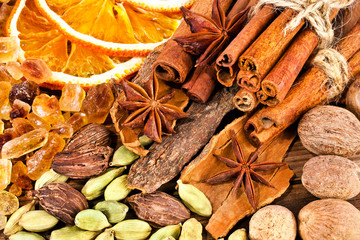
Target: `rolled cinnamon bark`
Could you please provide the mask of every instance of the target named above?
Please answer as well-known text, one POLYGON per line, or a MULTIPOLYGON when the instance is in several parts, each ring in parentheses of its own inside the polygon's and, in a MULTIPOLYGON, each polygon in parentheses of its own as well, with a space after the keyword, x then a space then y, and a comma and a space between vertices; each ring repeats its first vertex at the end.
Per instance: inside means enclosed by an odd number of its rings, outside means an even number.
MULTIPOLYGON (((316 47, 319 41, 319 37, 317 35, 312 29, 306 29, 297 35, 284 54, 265 78, 261 81, 261 88, 264 94, 268 96, 268 97, 259 98, 259 100, 262 104, 270 106, 275 106, 284 99, 290 88, 313 51, 316 47)), ((339 9, 333 11, 330 17, 330 21, 334 19, 339 9)))
POLYGON ((300 24, 295 28, 284 33, 283 29, 285 29, 288 23, 297 13, 291 9, 285 9, 255 41, 240 57, 238 62, 240 70, 237 77, 237 80, 240 86, 254 92, 258 91, 260 88, 260 82, 272 68, 283 54, 289 44, 296 34, 302 27, 306 21, 301 20, 300 24))
MULTIPOLYGON (((249 139, 253 144, 258 146, 265 142, 269 141, 295 122, 299 117, 311 108, 326 101, 329 94, 327 87, 324 83, 327 78, 326 74, 318 67, 314 66, 308 70, 298 79, 297 84, 292 87, 284 100, 275 107, 264 107, 253 115, 247 122, 244 127, 244 129, 249 139)), ((338 51, 348 60, 349 66, 358 66, 360 58, 357 55, 360 48, 360 24, 357 24, 337 46, 338 51)), ((356 68, 349 68, 350 75, 354 75, 358 74, 356 68)))
POLYGON ((236 80, 236 76, 239 70, 238 66, 236 64, 228 68, 226 67, 222 67, 219 65, 215 64, 216 76, 217 81, 221 84, 226 87, 228 87, 232 86, 234 81, 236 80))
POLYGON ((259 102, 256 97, 255 93, 254 93, 242 88, 242 89, 239 90, 235 96, 234 95, 233 102, 234 104, 237 109, 243 112, 249 112, 253 110, 257 107, 259 102))
POLYGON ((349 61, 348 66, 349 70, 351 73, 352 74, 351 77, 355 77, 359 75, 360 73, 360 50, 355 54, 353 55, 349 61))
POLYGON ((257 99, 258 99, 260 103, 261 103, 265 102, 268 98, 269 96, 266 94, 265 93, 263 90, 258 90, 260 91, 256 92, 257 99))
POLYGON ((219 56, 216 61, 218 71, 217 75, 218 81, 222 84, 226 86, 231 86, 235 80, 236 74, 238 70, 238 66, 235 64, 240 56, 274 19, 277 15, 272 5, 265 5, 259 12, 255 14, 247 24, 231 42, 228 46, 219 56))
POLYGON ((185 91, 189 98, 196 102, 203 103, 205 103, 211 95, 215 88, 217 82, 216 81, 216 75, 215 71, 214 64, 213 65, 209 65, 199 66, 195 68, 189 79, 182 87, 185 91))
POLYGON ((258 1, 256 0, 237 0, 234 4, 230 9, 226 17, 229 19, 230 19, 243 10, 250 6, 252 6, 258 1))
MULTIPOLYGON (((153 69, 158 79, 178 83, 183 83, 189 73, 193 67, 195 63, 195 57, 190 54, 185 52, 180 45, 173 40, 174 37, 189 35, 191 32, 187 24, 183 21, 179 26, 172 37, 167 43, 164 49, 154 64, 153 69)), ((194 4, 191 9, 192 11, 211 17, 212 5, 213 0, 197 0, 194 4)), ((221 0, 221 5, 225 11, 231 6, 232 0, 221 0)))

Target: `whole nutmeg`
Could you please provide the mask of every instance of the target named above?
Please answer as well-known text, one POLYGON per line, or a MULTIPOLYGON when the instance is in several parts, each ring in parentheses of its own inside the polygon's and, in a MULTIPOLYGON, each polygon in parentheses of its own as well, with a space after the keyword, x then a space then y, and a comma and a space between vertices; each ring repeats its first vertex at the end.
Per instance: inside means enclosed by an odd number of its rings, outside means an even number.
POLYGON ((360 120, 360 79, 358 79, 352 83, 349 88, 347 93, 346 94, 346 98, 345 100, 346 104, 346 108, 356 115, 360 120))
POLYGON ((301 119, 298 126, 298 133, 302 143, 306 149, 318 155, 338 155, 348 157, 352 156, 360 150, 360 136, 359 132, 360 126, 360 122, 353 113, 344 108, 328 105, 323 106, 317 106, 306 113, 301 119))
POLYGON ((360 190, 360 168, 357 164, 346 158, 334 155, 325 155, 321 156, 317 156, 312 158, 306 162, 303 168, 303 173, 301 179, 304 186, 310 193, 319 198, 330 198, 349 199, 359 194, 360 190))
POLYGON ((278 205, 269 205, 262 208, 255 213, 252 217, 249 224, 249 236, 251 240, 265 240, 263 239, 272 240, 291 240, 296 238, 296 220, 292 212, 286 208, 282 206, 278 205))
POLYGON ((36 196, 39 200, 40 205, 49 213, 67 224, 74 224, 74 220, 76 215, 81 211, 88 208, 88 203, 85 197, 78 191, 66 183, 50 183, 36 191, 36 196))
POLYGON ((354 240, 358 240, 360 237, 360 211, 350 203, 346 201, 338 199, 323 199, 311 202, 301 209, 298 216, 299 224, 299 232, 303 240, 354 240))

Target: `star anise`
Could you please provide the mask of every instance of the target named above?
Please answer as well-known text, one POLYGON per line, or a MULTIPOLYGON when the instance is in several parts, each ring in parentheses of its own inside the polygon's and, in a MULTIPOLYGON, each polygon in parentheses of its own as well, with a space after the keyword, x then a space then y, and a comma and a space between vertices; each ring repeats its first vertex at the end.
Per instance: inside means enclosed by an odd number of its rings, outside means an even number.
POLYGON ((286 163, 271 162, 267 162, 255 163, 258 157, 262 150, 262 146, 261 146, 253 152, 250 155, 248 159, 245 159, 243 151, 240 145, 236 139, 234 131, 231 132, 232 140, 232 146, 233 150, 236 160, 234 160, 217 155, 214 154, 215 157, 222 162, 231 169, 224 170, 203 181, 210 184, 217 184, 225 182, 235 178, 232 191, 234 193, 238 191, 241 186, 242 182, 244 182, 244 189, 250 204, 256 211, 257 209, 255 201, 255 190, 254 186, 253 181, 255 181, 270 187, 274 188, 275 187, 263 177, 256 171, 261 171, 275 169, 280 167, 286 165, 286 163))
POLYGON ((214 59, 235 34, 237 34, 247 18, 248 8, 238 13, 231 18, 227 18, 223 9, 221 8, 219 0, 214 0, 212 10, 212 14, 211 19, 205 16, 191 11, 184 7, 181 8, 184 20, 190 27, 192 33, 188 36, 182 36, 174 38, 174 39, 185 51, 195 55, 201 55, 197 60, 195 66, 202 65, 208 63, 214 59))
POLYGON ((173 105, 166 103, 175 96, 175 92, 172 92, 160 97, 158 96, 159 84, 157 79, 152 78, 145 83, 144 88, 131 82, 125 80, 121 81, 121 84, 126 96, 126 101, 118 101, 119 105, 131 113, 122 125, 133 129, 136 128, 140 128, 144 127, 143 131, 145 135, 157 142, 162 142, 161 136, 163 133, 171 134, 175 132, 171 125, 171 121, 188 116, 188 114, 184 112, 179 108, 173 105))

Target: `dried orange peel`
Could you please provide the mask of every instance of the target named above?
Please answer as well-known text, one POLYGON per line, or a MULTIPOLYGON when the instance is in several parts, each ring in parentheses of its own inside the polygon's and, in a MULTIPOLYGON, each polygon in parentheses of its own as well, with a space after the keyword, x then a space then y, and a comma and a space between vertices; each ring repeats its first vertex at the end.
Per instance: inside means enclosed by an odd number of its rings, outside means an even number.
POLYGON ((99 52, 111 56, 132 57, 139 56, 145 57, 156 47, 163 43, 170 37, 179 24, 179 20, 160 13, 145 12, 141 9, 134 9, 134 6, 124 3, 114 3, 108 0, 87 0, 71 3, 71 1, 65 6, 66 3, 62 4, 61 8, 57 6, 56 0, 35 0, 35 3, 41 14, 58 30, 72 42, 96 52, 99 52), (94 11, 86 14, 87 16, 78 17, 80 13, 89 7, 94 6, 94 11), (147 38, 137 37, 144 32, 147 38), (150 14, 154 15, 149 19, 143 14, 150 14), (147 22, 152 22, 151 24, 145 27, 141 27, 147 22), (165 24, 165 30, 161 27, 165 24), (120 38, 125 35, 126 39, 120 38), (65 12, 62 8, 66 8, 65 12), (141 21, 143 17, 145 21, 141 21))
POLYGON ((163 12, 172 13, 181 12, 180 8, 183 6, 183 7, 190 8, 196 0, 144 0, 120 0, 123 2, 127 2, 135 6, 140 7, 149 11, 159 12, 163 12))
POLYGON ((144 60, 142 57, 127 58, 111 57, 107 55, 94 52, 69 40, 60 32, 54 28, 51 24, 38 10, 32 0, 19 0, 14 7, 12 12, 7 22, 6 29, 8 36, 14 36, 18 38, 22 51, 19 58, 20 62, 28 58, 39 58, 44 60, 52 71, 52 79, 40 85, 53 89, 61 89, 64 84, 69 83, 76 83, 85 88, 108 81, 112 78, 119 79, 128 77, 139 70, 144 60))

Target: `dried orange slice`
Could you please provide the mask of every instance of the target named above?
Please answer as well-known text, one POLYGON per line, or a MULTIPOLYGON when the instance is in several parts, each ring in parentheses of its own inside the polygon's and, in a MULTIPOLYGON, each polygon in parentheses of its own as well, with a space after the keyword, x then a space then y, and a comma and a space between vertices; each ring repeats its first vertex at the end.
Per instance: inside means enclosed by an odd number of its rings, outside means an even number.
POLYGON ((69 40, 51 25, 49 21, 37 10, 33 0, 18 0, 8 20, 6 29, 8 36, 15 36, 19 38, 20 45, 23 52, 19 60, 22 61, 29 58, 42 58, 53 72, 51 80, 41 85, 54 89, 60 89, 66 83, 76 83, 86 88, 105 82, 116 76, 122 78, 136 72, 141 66, 144 59, 139 57, 129 58, 112 58, 104 54, 100 54, 78 45, 69 40))
POLYGON ((117 3, 113 0, 71 0, 67 1, 59 0, 35 0, 35 3, 41 14, 47 18, 66 38, 79 45, 90 49, 97 52, 105 53, 106 55, 127 57, 140 56, 145 56, 157 46, 161 44, 173 34, 179 24, 180 14, 171 14, 148 11, 126 2, 117 3))
POLYGON ((196 1, 194 0, 120 0, 123 2, 127 2, 133 5, 134 6, 140 7, 149 11, 160 12, 169 12, 173 13, 180 12, 180 8, 183 6, 187 8, 189 8, 196 1))

